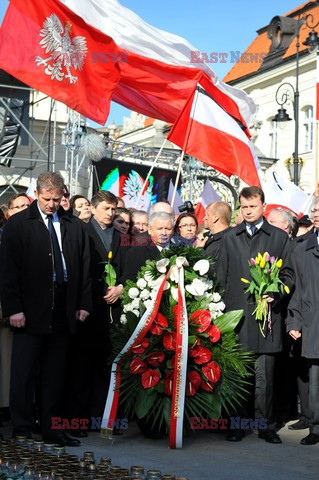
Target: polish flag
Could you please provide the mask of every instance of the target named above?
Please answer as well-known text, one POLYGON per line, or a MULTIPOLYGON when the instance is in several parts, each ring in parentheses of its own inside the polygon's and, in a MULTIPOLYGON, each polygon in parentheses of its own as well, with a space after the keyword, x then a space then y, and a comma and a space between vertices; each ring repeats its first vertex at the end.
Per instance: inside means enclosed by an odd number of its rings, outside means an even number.
POLYGON ((199 225, 203 225, 207 206, 213 202, 221 201, 221 199, 213 187, 210 181, 207 179, 205 183, 203 191, 201 196, 196 206, 195 210, 195 214, 199 225))
POLYGON ((121 78, 114 92, 112 100, 130 109, 150 117, 160 119, 170 123, 174 123, 197 84, 200 83, 223 107, 244 124, 248 125, 256 112, 256 106, 251 98, 243 91, 218 81, 215 73, 206 62, 194 61, 194 54, 198 49, 183 38, 154 27, 148 24, 133 12, 123 6, 116 0, 60 0, 63 4, 80 17, 89 25, 111 37, 118 47, 121 78))
MULTIPOLYGON (((7 72, 26 84, 63 103, 85 116, 101 124, 105 124, 109 111, 109 104, 114 90, 120 78, 119 66, 117 62, 93 62, 91 57, 94 52, 105 52, 116 57, 118 50, 116 45, 111 38, 87 23, 76 12, 71 10, 57 0, 11 0, 0 30, 0 67, 7 72)), ((85 1, 87 10, 90 2, 85 1)))
POLYGON ((36 199, 35 192, 37 184, 37 182, 35 178, 32 178, 30 182, 29 186, 26 192, 26 194, 32 202, 33 201, 36 199))
POLYGON ((174 205, 172 205, 172 201, 174 189, 174 186, 172 180, 170 180, 169 187, 168 195, 167 199, 170 204, 171 204, 173 211, 173 213, 179 215, 180 213, 179 209, 177 208, 180 207, 184 203, 181 198, 177 190, 176 193, 174 203, 174 205))
POLYGON ((279 207, 294 212, 296 216, 300 215, 307 214, 311 203, 312 197, 307 194, 292 182, 279 178, 277 174, 273 172, 272 179, 266 182, 262 182, 262 187, 265 197, 266 208, 264 214, 267 217, 271 210, 279 207))
POLYGON ((241 125, 218 103, 200 87, 197 87, 187 103, 184 109, 168 135, 167 139, 180 147, 186 153, 191 155, 228 176, 236 175, 250 186, 254 185, 261 186, 259 177, 260 167, 258 159, 250 142, 241 125))

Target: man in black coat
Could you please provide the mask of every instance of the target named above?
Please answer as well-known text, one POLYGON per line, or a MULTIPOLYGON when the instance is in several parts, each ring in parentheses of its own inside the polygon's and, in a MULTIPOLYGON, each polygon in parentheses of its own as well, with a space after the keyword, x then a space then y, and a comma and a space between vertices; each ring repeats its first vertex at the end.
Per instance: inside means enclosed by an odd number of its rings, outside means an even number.
POLYGON ((41 427, 44 441, 64 445, 73 446, 78 445, 80 441, 68 437, 62 430, 54 430, 52 424, 53 417, 61 417, 64 376, 69 335, 75 333, 77 320, 83 322, 92 310, 91 295, 91 284, 89 272, 89 247, 87 234, 81 221, 67 214, 60 205, 64 182, 61 176, 55 173, 44 173, 38 177, 36 193, 37 201, 33 202, 29 208, 13 216, 5 225, 1 248, 1 301, 4 315, 8 317, 14 330, 11 371, 10 400, 10 409, 14 436, 22 434, 31 437, 32 417, 32 406, 36 376, 39 366, 41 371, 41 427))
POLYGON ((307 237, 303 242, 298 244, 294 250, 292 256, 292 262, 296 277, 296 284, 294 293, 288 307, 287 330, 294 340, 302 339, 302 348, 301 355, 307 359, 309 368, 309 435, 302 439, 300 443, 304 445, 311 445, 319 443, 319 324, 318 303, 319 281, 319 200, 317 196, 312 210, 313 220, 315 229, 307 237))
MULTIPOLYGON (((70 357, 69 406, 69 418, 83 418, 89 420, 93 417, 100 417, 103 413, 107 391, 112 357, 111 330, 118 324, 120 316, 120 302, 119 298, 123 290, 124 261, 127 248, 121 238, 121 234, 113 228, 112 224, 117 204, 117 197, 108 191, 98 191, 91 200, 92 216, 86 227, 89 236, 90 258, 90 271, 92 282, 92 295, 93 311, 90 317, 90 322, 81 325, 76 336, 72 342, 72 353, 70 357), (114 267, 116 274, 116 286, 107 286, 103 276, 105 265, 108 261, 114 267)), ((85 437, 88 424, 85 428, 72 431, 72 436, 85 437)))
MULTIPOLYGON (((247 285, 240 282, 242 277, 251 280, 249 269, 249 259, 254 258, 260 253, 268 252, 272 256, 283 259, 283 265, 280 276, 283 282, 290 288, 293 284, 293 273, 290 266, 290 242, 286 233, 279 229, 270 225, 263 216, 264 206, 264 193, 259 187, 247 187, 242 190, 239 198, 244 222, 224 233, 217 268, 217 277, 224 291, 225 302, 227 311, 240 309, 244 310, 243 316, 237 328, 240 342, 245 350, 256 352, 257 357, 255 365, 256 380, 255 391, 255 419, 267 418, 267 431, 259 431, 259 437, 271 443, 282 443, 275 431, 276 424, 273 419, 273 381, 275 358, 276 353, 282 351, 282 327, 281 294, 269 295, 267 299, 271 306, 271 320, 272 326, 270 331, 269 326, 265 326, 265 338, 261 333, 253 312, 256 306, 253 298, 244 292, 247 285)), ((245 431, 236 431, 229 436, 228 441, 240 441, 245 431)))
POLYGON ((149 219, 148 233, 144 234, 143 241, 141 240, 140 245, 132 247, 127 251, 124 273, 124 279, 129 280, 136 281, 138 272, 145 264, 148 259, 153 260, 158 259, 163 248, 169 248, 173 230, 173 218, 169 213, 163 212, 154 212, 149 219))

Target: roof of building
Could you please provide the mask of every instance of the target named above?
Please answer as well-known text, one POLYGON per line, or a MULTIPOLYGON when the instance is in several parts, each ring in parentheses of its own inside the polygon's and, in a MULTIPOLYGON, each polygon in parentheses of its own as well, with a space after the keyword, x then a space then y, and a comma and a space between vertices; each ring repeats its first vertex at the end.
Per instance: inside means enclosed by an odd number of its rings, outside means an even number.
MULTIPOLYGON (((241 58, 241 61, 236 62, 224 78, 223 81, 229 83, 234 83, 243 78, 261 71, 265 71, 267 68, 271 68, 285 60, 292 58, 296 55, 296 35, 291 31, 296 29, 289 24, 289 19, 298 19, 299 16, 304 17, 311 14, 313 16, 308 18, 309 25, 315 25, 319 20, 319 6, 314 0, 303 3, 294 9, 279 17, 274 17, 270 24, 261 28, 257 31, 258 35, 247 48, 241 58), (269 28, 273 22, 278 24, 281 18, 288 24, 287 33, 285 40, 280 47, 274 48, 272 39, 268 37, 269 28)), ((303 44, 312 29, 303 24, 300 29, 300 53, 306 52, 308 47, 303 44)), ((273 34, 276 35, 276 30, 273 34)))

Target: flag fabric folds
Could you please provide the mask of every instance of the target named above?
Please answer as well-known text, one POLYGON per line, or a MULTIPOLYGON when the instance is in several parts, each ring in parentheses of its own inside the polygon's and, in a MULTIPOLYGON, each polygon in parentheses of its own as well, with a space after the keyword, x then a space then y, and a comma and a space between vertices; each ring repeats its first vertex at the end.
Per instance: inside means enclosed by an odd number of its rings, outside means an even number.
POLYGON ((249 124, 256 111, 256 106, 251 98, 241 90, 219 82, 214 72, 207 63, 192 63, 192 51, 198 50, 187 41, 181 37, 154 27, 148 24, 132 11, 124 7, 116 0, 59 0, 67 7, 82 18, 88 24, 112 38, 118 47, 121 79, 117 86, 113 95, 114 101, 130 109, 151 117, 174 123, 198 82, 206 89, 211 88, 210 94, 218 99, 219 103, 244 123, 249 124))
POLYGON ((173 211, 173 213, 179 215, 180 213, 178 207, 182 206, 184 202, 182 200, 178 192, 179 191, 176 191, 175 200, 174 199, 174 204, 172 204, 173 195, 174 191, 174 186, 172 180, 170 180, 169 185, 168 197, 167 198, 168 202, 171 204, 173 211))
POLYGON ((110 55, 116 56, 118 50, 113 40, 109 37, 88 24, 79 16, 57 0, 42 0, 38 3, 34 0, 11 0, 0 30, 0 68, 32 87, 63 103, 87 117, 99 123, 104 124, 109 112, 109 104, 114 90, 120 78, 119 65, 115 62, 104 63, 92 62, 93 52, 106 52, 110 55))
POLYGON ((310 196, 293 183, 280 177, 274 172, 268 181, 262 182, 262 186, 265 196, 266 208, 264 213, 266 217, 272 209, 280 207, 292 211, 297 215, 308 213, 312 197, 310 196))
POLYGON ((181 148, 186 153, 193 156, 228 176, 236 175, 249 185, 260 185, 259 173, 260 169, 259 161, 247 136, 236 119, 200 87, 197 87, 170 132, 167 138, 181 148))

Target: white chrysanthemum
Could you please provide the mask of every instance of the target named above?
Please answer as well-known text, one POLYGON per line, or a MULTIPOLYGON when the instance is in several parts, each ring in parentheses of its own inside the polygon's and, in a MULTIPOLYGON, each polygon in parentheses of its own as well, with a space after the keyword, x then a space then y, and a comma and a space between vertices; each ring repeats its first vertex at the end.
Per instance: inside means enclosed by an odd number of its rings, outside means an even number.
POLYGON ((221 297, 219 293, 215 292, 213 294, 213 299, 212 297, 213 302, 219 302, 221 299, 221 297))
POLYGON ((134 309, 132 312, 133 313, 138 317, 139 317, 139 311, 134 309))
POLYGON ((199 296, 203 295, 207 288, 206 286, 200 279, 196 278, 191 282, 193 283, 190 284, 185 286, 185 289, 191 294, 195 296, 199 296))
POLYGON ((137 288, 133 287, 128 290, 128 294, 131 299, 133 299, 139 296, 139 290, 137 288))
POLYGON ((168 258, 163 258, 156 262, 156 266, 157 270, 161 273, 166 273, 167 267, 168 266, 170 262, 168 258))
POLYGON ((203 259, 196 262, 193 268, 194 271, 198 271, 201 276, 205 275, 208 272, 209 268, 209 261, 205 259, 203 259))
POLYGON ((124 313, 133 311, 133 307, 132 303, 127 303, 129 304, 124 305, 123 312, 124 310, 124 313))
POLYGON ((131 303, 131 304, 134 310, 135 309, 139 309, 139 305, 140 301, 139 298, 135 298, 131 303))
POLYGON ((176 301, 177 303, 178 299, 178 288, 176 287, 172 287, 171 285, 171 294, 175 302, 176 301))
POLYGON ((221 302, 216 303, 216 310, 224 311, 223 310, 225 309, 225 305, 224 302, 221 301, 221 302))
POLYGON ((180 268, 180 267, 184 266, 188 266, 189 264, 186 258, 186 257, 181 256, 176 258, 176 266, 180 268))
POLYGON ((173 265, 170 270, 169 276, 170 280, 175 281, 173 282, 178 283, 179 278, 179 274, 177 265, 173 265))
POLYGON ((146 309, 151 305, 152 301, 151 299, 147 299, 146 301, 145 299, 144 305, 146 308, 146 309))
POLYGON ((124 314, 123 313, 120 317, 120 323, 124 325, 127 323, 126 315, 124 314))
POLYGON ((139 278, 141 279, 138 279, 137 283, 137 287, 141 289, 141 290, 145 289, 146 285, 147 287, 147 283, 143 278, 139 278))
POLYGON ((141 291, 140 296, 141 300, 145 300, 149 298, 150 296, 150 291, 146 289, 145 289, 141 291))

